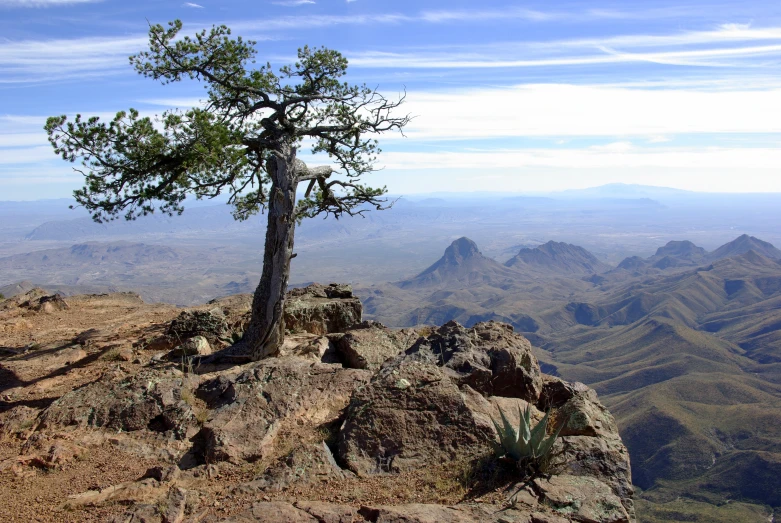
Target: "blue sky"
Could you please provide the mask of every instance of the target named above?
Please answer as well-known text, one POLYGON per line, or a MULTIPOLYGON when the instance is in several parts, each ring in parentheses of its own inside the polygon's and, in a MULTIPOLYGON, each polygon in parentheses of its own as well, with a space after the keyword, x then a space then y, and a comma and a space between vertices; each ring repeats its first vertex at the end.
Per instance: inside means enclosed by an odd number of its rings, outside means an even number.
POLYGON ((350 81, 376 85, 389 96, 407 88, 407 110, 416 116, 404 136, 390 135, 381 138, 383 169, 368 180, 397 194, 477 190, 531 192, 587 187, 615 182, 638 183, 710 191, 781 191, 781 2, 664 2, 572 2, 317 0, 142 1, 38 0, 0 0, 0 200, 64 197, 80 185, 80 177, 52 153, 41 127, 47 116, 61 114, 109 115, 132 106, 151 116, 172 107, 196 104, 204 91, 196 82, 161 86, 132 72, 126 57, 145 48, 147 25, 181 18, 188 33, 223 22, 238 34, 258 41, 259 58, 280 66, 291 61, 300 45, 323 45, 342 51, 350 61, 350 81))

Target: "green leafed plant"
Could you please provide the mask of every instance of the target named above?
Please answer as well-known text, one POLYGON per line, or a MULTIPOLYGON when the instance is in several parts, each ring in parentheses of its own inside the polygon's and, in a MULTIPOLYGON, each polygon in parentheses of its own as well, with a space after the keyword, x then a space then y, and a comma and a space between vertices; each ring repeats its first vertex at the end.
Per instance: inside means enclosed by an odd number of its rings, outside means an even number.
POLYGON ((526 408, 522 411, 519 406, 519 423, 517 431, 500 407, 499 409, 502 424, 491 418, 498 433, 499 440, 496 446, 498 457, 514 462, 523 471, 532 473, 540 472, 546 467, 553 446, 562 429, 566 424, 566 419, 553 434, 547 436, 547 429, 549 417, 549 411, 533 428, 531 420, 531 405, 527 404, 526 408))

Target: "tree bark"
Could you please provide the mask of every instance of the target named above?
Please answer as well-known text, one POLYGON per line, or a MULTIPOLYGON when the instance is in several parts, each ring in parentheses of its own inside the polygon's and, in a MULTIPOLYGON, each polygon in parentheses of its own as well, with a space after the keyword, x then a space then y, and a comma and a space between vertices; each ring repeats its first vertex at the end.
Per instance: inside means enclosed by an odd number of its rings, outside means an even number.
POLYGON ((278 353, 284 339, 284 324, 283 309, 290 271, 290 263, 293 251, 296 220, 295 213, 297 178, 295 170, 296 147, 288 146, 281 148, 269 162, 268 171, 272 178, 268 207, 268 225, 266 234, 262 276, 254 295, 250 322, 240 343, 242 352, 250 356, 253 361, 278 353))

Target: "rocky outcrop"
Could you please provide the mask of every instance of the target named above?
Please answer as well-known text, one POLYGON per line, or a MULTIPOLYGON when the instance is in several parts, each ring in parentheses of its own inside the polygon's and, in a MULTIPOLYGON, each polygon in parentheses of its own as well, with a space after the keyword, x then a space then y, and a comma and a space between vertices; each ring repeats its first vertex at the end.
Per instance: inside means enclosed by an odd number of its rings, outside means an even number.
MULTIPOLYGON (((557 493, 548 495, 550 499, 566 496, 562 492, 581 484, 588 485, 590 494, 580 502, 561 508, 564 514, 579 513, 577 521, 627 521, 633 517, 632 488, 628 454, 620 438, 612 415, 599 403, 596 393, 584 385, 542 376, 528 341, 513 332, 509 325, 489 322, 467 329, 451 321, 427 337, 418 339, 405 353, 385 363, 368 384, 353 394, 339 439, 339 455, 348 468, 360 475, 406 471, 462 459, 472 460, 491 452, 496 435, 491 419, 498 419, 499 408, 517 424, 518 413, 528 403, 534 404, 533 418, 538 421, 546 411, 551 411, 552 427, 565 424, 555 448, 550 470, 554 477, 563 476, 553 482, 557 493), (606 514, 602 518, 588 519, 601 510, 606 514)), ((544 491, 538 488, 537 497, 544 496, 544 491)))
POLYGON ((40 419, 39 429, 54 428, 61 426, 96 427, 129 432, 146 429, 158 432, 168 432, 178 439, 192 436, 197 425, 190 398, 197 379, 173 370, 166 371, 148 368, 133 376, 127 377, 108 374, 95 382, 66 394, 51 404, 43 413, 40 419))
POLYGON ((336 462, 330 449, 324 442, 299 447, 282 457, 274 463, 257 479, 249 483, 238 486, 233 492, 240 493, 277 492, 295 484, 318 483, 342 479, 350 475, 349 471, 342 470, 336 462))
POLYGON ((207 462, 231 461, 235 463, 260 460, 274 443, 281 428, 287 423, 315 426, 326 425, 339 418, 354 390, 369 381, 369 371, 342 368, 341 366, 317 363, 294 357, 282 359, 269 359, 250 366, 234 374, 221 374, 202 383, 195 393, 212 411, 196 438, 198 455, 207 462))
POLYGON ((411 504, 392 506, 379 506, 365 505, 358 508, 328 503, 298 502, 293 503, 281 502, 263 502, 254 504, 252 508, 237 516, 223 520, 232 523, 321 523, 325 522, 342 523, 361 523, 365 522, 382 523, 491 523, 508 522, 559 523, 552 519, 539 519, 546 517, 540 513, 536 518, 532 510, 512 508, 500 511, 487 507, 476 505, 447 506, 430 504, 411 504))
POLYGON ((397 356, 404 351, 419 337, 416 331, 407 329, 397 330, 388 329, 379 322, 365 321, 348 330, 343 334, 337 334, 332 336, 338 356, 345 366, 352 368, 365 369, 376 371, 386 360, 397 356))
POLYGON ((628 456, 612 417, 589 387, 541 374, 529 342, 506 324, 486 321, 468 329, 452 321, 422 337, 414 330, 393 331, 375 322, 360 323, 360 310, 348 286, 314 286, 290 293, 300 332, 288 335, 277 357, 237 366, 189 362, 185 359, 236 333, 247 300, 222 299, 207 310, 169 311, 169 323, 146 324, 140 336, 119 339, 110 326, 69 331, 65 345, 40 350, 33 360, 49 374, 71 365, 85 380, 55 401, 31 408, 20 402, 0 415, 0 433, 23 442, 20 455, 0 462, 0 469, 26 475, 34 467, 57 474, 94 452, 92 448, 110 444, 109 461, 123 454, 125 468, 140 459, 152 461, 130 476, 112 475, 112 483, 89 483, 66 501, 71 508, 122 503, 114 521, 186 521, 203 517, 216 522, 223 514, 238 514, 224 521, 389 522, 489 522, 560 523, 564 521, 618 523, 634 521, 628 456), (495 458, 496 430, 493 423, 503 412, 514 425, 529 405, 534 423, 550 413, 549 431, 562 427, 548 468, 543 476, 521 478, 516 467, 495 458), (182 337, 179 360, 172 361, 152 347, 165 329, 165 338, 182 337), (89 365, 97 362, 101 373, 90 376, 89 365), (121 347, 128 348, 131 358, 119 358, 121 347), (463 495, 480 503, 462 503, 463 495))
POLYGON ((542 502, 558 513, 578 522, 623 523, 629 523, 630 517, 622 503, 622 500, 615 495, 608 486, 594 478, 565 475, 555 475, 548 478, 536 478, 533 483, 533 487, 542 502))
MULTIPOLYGON (((49 313, 62 310, 66 310, 70 307, 61 294, 45 295, 41 295, 41 289, 34 289, 22 296, 30 298, 19 304, 19 307, 26 308, 35 311, 45 313, 49 313)), ((16 301, 20 301, 18 296, 16 301)))
POLYGON ((631 470, 629 454, 619 435, 618 429, 612 414, 599 402, 596 392, 581 383, 568 383, 554 377, 546 376, 538 406, 542 410, 550 410, 554 412, 553 418, 556 423, 566 423, 561 432, 553 463, 555 469, 572 476, 593 478, 610 487, 613 494, 619 498, 628 514, 634 516, 634 507, 632 499, 634 492, 631 480, 631 470))
POLYGON ((539 398, 542 382, 539 365, 531 350, 531 345, 524 337, 514 333, 511 325, 494 321, 479 323, 468 329, 451 320, 427 337, 419 339, 406 353, 406 358, 442 366, 450 377, 459 385, 467 385, 486 395, 522 398, 533 403, 539 398))
POLYGON ((379 371, 366 386, 356 390, 351 399, 344 425, 340 433, 339 450, 340 457, 350 470, 362 474, 413 470, 443 461, 478 455, 489 447, 494 436, 487 420, 478 419, 470 409, 456 383, 447 376, 440 367, 428 363, 401 358, 379 371))
POLYGON ((361 322, 362 308, 360 300, 353 295, 351 286, 345 285, 332 284, 325 286, 318 284, 313 284, 301 289, 293 289, 286 296, 284 315, 285 329, 293 333, 304 332, 321 335, 333 333, 344 332, 352 326, 361 322))

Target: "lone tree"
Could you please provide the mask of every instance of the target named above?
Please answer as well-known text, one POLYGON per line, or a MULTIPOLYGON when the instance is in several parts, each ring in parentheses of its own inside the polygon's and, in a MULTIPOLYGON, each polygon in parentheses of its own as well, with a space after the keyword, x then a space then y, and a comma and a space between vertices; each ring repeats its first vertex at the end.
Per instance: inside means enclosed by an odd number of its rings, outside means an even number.
POLYGON ((371 208, 386 209, 385 188, 372 188, 360 183, 360 177, 372 170, 379 148, 371 135, 404 128, 410 116, 395 117, 391 114, 405 99, 389 100, 370 87, 339 81, 347 69, 347 60, 338 52, 324 48, 299 48, 297 62, 273 72, 270 63, 253 69, 256 42, 231 37, 231 30, 224 25, 195 35, 176 38, 183 25, 178 21, 149 27, 149 50, 130 57, 130 63, 141 74, 166 84, 187 78, 204 82, 208 95, 205 105, 184 111, 165 111, 156 122, 133 109, 120 112, 109 122, 78 116, 70 122, 65 116, 49 117, 45 127, 56 154, 68 161, 81 163, 86 185, 73 193, 77 202, 89 210, 97 223, 123 217, 129 221, 157 210, 170 215, 183 213, 183 202, 189 193, 200 199, 228 193, 236 220, 244 220, 265 209, 268 215, 262 275, 254 296, 250 322, 241 341, 230 350, 235 355, 258 359, 277 353, 284 336, 283 308, 293 250, 295 225, 304 217, 358 215, 371 208), (309 167, 297 157, 297 149, 305 139, 314 153, 326 153, 334 166, 309 167), (308 182, 304 197, 296 202, 298 183, 308 182))

